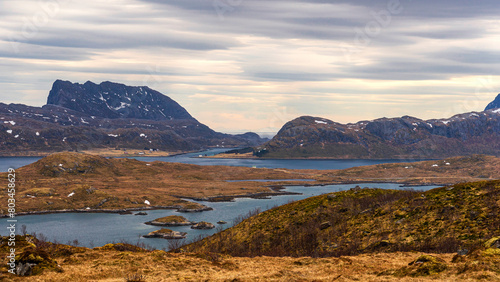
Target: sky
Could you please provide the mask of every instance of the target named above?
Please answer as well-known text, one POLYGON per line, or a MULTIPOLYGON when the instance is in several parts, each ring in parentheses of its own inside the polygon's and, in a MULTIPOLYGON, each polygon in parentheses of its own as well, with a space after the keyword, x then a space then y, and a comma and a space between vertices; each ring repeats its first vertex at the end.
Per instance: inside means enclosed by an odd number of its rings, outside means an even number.
POLYGON ((53 81, 60 79, 80 83, 110 81, 137 86, 146 85, 176 100, 201 122, 218 131, 233 133, 249 131, 260 132, 276 132, 286 122, 302 115, 318 116, 342 123, 408 115, 423 119, 444 118, 460 113, 483 110, 500 91, 500 3, 496 0, 413 1, 409 0, 360 1, 292 0, 98 0, 1 0, 0 8, 0 102, 44 106, 53 81))

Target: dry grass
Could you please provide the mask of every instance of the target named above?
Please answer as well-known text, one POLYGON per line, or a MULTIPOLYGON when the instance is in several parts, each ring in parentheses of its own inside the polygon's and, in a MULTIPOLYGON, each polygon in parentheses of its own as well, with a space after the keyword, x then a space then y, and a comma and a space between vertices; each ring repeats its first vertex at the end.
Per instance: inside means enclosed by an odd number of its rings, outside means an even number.
MULTIPOLYGON (((469 264, 480 263, 482 259, 470 259, 457 263, 452 263, 453 254, 434 254, 433 256, 443 260, 447 267, 445 271, 433 275, 414 278, 407 276, 402 277, 394 274, 402 269, 408 268, 408 264, 420 257, 422 253, 400 253, 345 256, 338 258, 324 258, 318 259, 307 257, 294 258, 286 257, 267 257, 241 258, 207 253, 201 254, 190 253, 180 254, 173 254, 162 251, 142 252, 123 251, 113 250, 86 249, 85 251, 57 257, 56 259, 64 271, 60 272, 46 270, 41 274, 32 278, 28 281, 123 281, 127 278, 134 277, 141 277, 143 281, 475 281, 482 278, 486 281, 500 281, 500 273, 483 268, 463 270, 469 264)), ((0 277, 5 281, 26 281, 26 278, 12 276, 3 272, 0 277)))

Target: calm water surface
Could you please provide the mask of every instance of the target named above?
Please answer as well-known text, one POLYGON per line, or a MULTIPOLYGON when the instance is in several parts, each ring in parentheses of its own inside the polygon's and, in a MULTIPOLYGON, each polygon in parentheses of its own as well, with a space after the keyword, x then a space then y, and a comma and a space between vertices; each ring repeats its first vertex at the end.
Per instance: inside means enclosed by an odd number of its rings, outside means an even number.
MULTIPOLYGON (((223 149, 213 149, 197 153, 192 153, 166 157, 130 157, 141 161, 150 162, 158 160, 161 161, 193 164, 202 165, 218 165, 239 166, 263 168, 276 168, 299 169, 316 169, 320 170, 337 169, 344 169, 352 167, 388 163, 409 162, 414 160, 395 160, 391 159, 383 160, 290 160, 268 159, 220 159, 202 158, 198 156, 208 156, 229 150, 226 148, 223 149)), ((5 172, 11 167, 16 168, 33 163, 42 157, 0 157, 0 172, 5 172)))
MULTIPOLYGON (((263 211, 284 204, 316 195, 350 189, 357 185, 349 184, 312 187, 296 186, 287 187, 286 191, 304 193, 300 195, 292 195, 272 197, 271 199, 256 199, 240 198, 233 202, 221 202, 217 203, 203 202, 203 204, 213 207, 214 210, 200 213, 179 213, 172 210, 159 210, 147 211, 147 216, 92 213, 75 213, 20 216, 16 218, 19 226, 26 225, 29 233, 43 233, 49 240, 64 243, 77 239, 81 245, 89 247, 101 246, 107 243, 124 241, 132 243, 141 242, 158 249, 168 248, 168 240, 156 238, 141 238, 141 236, 160 228, 147 225, 143 222, 170 215, 181 215, 192 221, 206 221, 216 224, 220 219, 229 223, 222 227, 227 228, 231 226, 235 218, 239 215, 243 215, 257 208, 263 211)), ((217 230, 194 230, 189 227, 169 227, 170 229, 189 233, 186 240, 191 240, 201 235, 211 235, 217 230)), ((358 184, 362 187, 392 189, 405 189, 396 184, 365 183, 367 184, 358 184)), ((428 190, 438 186, 411 187, 416 190, 428 190)), ((0 219, 0 226, 7 226, 7 219, 0 219)), ((2 227, 0 234, 7 235, 2 227)))

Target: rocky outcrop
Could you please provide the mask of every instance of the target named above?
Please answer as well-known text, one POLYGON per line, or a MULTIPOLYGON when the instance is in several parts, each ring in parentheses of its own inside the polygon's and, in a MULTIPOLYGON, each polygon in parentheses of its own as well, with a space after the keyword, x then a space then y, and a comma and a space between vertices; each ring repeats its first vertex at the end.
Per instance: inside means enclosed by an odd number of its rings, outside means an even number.
POLYGON ((211 223, 203 221, 198 223, 197 223, 191 226, 192 229, 211 229, 215 228, 215 225, 211 223))
POLYGON ((159 226, 187 226, 192 225, 195 223, 189 221, 185 218, 181 216, 177 216, 174 215, 170 216, 159 218, 156 219, 145 223, 145 224, 159 226))
POLYGON ((143 237, 148 238, 154 238, 173 239, 182 239, 186 238, 187 233, 185 232, 171 231, 173 230, 167 229, 161 229, 149 233, 149 234, 143 236, 143 237))
POLYGON ((415 158, 419 159, 434 158, 444 158, 453 156, 477 154, 500 155, 500 112, 495 110, 476 112, 456 115, 448 119, 421 120, 417 118, 406 116, 399 118, 383 118, 371 121, 362 121, 352 124, 341 124, 323 118, 307 116, 300 117, 285 124, 275 137, 270 141, 254 150, 254 154, 259 157, 278 158, 306 158, 310 157, 327 158, 415 158))

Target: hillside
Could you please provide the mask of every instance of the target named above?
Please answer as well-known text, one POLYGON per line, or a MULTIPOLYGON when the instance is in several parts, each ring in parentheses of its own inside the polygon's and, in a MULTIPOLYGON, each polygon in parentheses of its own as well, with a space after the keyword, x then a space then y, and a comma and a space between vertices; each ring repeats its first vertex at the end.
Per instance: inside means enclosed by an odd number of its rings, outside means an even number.
POLYGON ((454 253, 460 250, 471 250, 493 237, 500 236, 500 180, 465 183, 435 189, 425 192, 355 188, 350 190, 313 197, 268 210, 246 220, 236 226, 223 231, 201 241, 182 247, 185 251, 222 253, 236 256, 288 256, 299 257, 303 256, 324 257, 386 252, 411 251, 445 253, 454 253))
POLYGON ((254 156, 268 158, 313 158, 364 159, 413 159, 442 158, 465 155, 478 154, 500 155, 500 111, 496 109, 482 112, 475 112, 457 115, 447 119, 422 120, 417 118, 406 116, 399 118, 383 118, 371 121, 362 121, 352 124, 342 124, 318 117, 303 116, 286 123, 272 140, 254 149, 254 156))
POLYGON ((267 140, 251 134, 236 136, 216 132, 196 120, 181 106, 170 98, 147 87, 135 87, 109 82, 104 82, 98 85, 91 82, 81 84, 57 80, 54 84, 48 98, 48 104, 40 108, 17 104, 0 104, 0 155, 46 155, 52 152, 69 151, 79 151, 97 149, 119 149, 158 150, 170 152, 191 151, 211 147, 255 146, 267 140))

